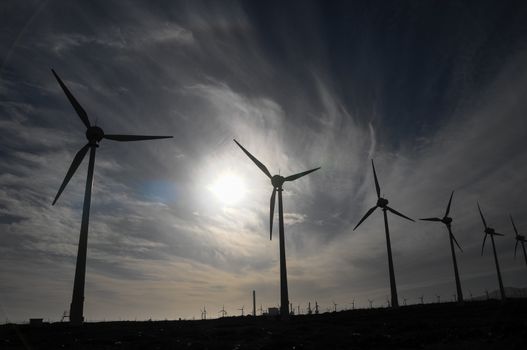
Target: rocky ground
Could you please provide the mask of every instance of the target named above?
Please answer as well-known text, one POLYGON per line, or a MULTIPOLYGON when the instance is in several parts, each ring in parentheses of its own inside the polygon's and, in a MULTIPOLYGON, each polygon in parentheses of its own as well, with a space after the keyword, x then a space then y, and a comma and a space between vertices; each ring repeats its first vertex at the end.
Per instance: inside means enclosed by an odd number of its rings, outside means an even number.
POLYGON ((0 349, 241 349, 436 349, 522 349, 527 349, 527 299, 516 299, 503 303, 493 300, 488 301, 468 302, 461 306, 451 303, 416 305, 391 309, 356 310, 322 314, 294 316, 288 321, 280 321, 276 319, 263 317, 229 317, 221 319, 201 321, 165 321, 88 323, 80 327, 72 327, 65 323, 44 324, 39 327, 11 324, 0 326, 0 349))

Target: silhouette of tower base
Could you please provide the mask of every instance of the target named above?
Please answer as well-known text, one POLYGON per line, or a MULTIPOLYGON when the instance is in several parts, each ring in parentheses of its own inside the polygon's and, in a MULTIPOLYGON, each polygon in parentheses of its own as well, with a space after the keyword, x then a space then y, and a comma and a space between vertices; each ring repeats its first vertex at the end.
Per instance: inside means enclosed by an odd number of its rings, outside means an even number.
POLYGON ((396 284, 394 270, 392 255, 390 238, 389 233, 388 220, 386 210, 387 212, 387 208, 383 208, 383 212, 385 225, 385 229, 387 246, 388 259, 389 269, 390 284, 391 290, 391 307, 395 308, 399 307, 398 300, 396 284))
POLYGON ((94 144, 90 146, 90 154, 86 184, 80 233, 74 283, 72 299, 70 306, 70 323, 74 325, 80 325, 84 322, 83 311, 84 297, 85 279, 88 232, 90 208, 91 204, 91 196, 93 179, 95 155, 97 146, 94 144))
POLYGON ((278 194, 279 216, 279 230, 280 264, 280 274, 281 296, 281 307, 280 312, 282 320, 287 320, 289 317, 289 304, 288 295, 287 272, 286 265, 285 244, 284 225, 283 214, 282 187, 277 189, 278 194))

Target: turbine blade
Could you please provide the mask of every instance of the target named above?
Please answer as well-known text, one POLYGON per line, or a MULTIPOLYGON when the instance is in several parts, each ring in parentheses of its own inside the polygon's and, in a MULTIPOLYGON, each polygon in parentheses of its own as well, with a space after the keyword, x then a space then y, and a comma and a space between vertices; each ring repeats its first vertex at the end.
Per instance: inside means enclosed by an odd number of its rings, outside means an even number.
POLYGON ((372 161, 372 166, 374 175, 375 185, 376 189, 377 197, 380 198, 380 187, 376 173, 374 163, 372 158, 371 163, 372 161))
POLYGON ((69 182, 71 178, 75 172, 85 156, 90 146, 91 145, 87 144, 79 150, 75 156, 61 185, 58 192, 55 197, 54 202, 53 200, 52 205, 56 205, 55 204, 63 191, 69 182))
POLYGON ((54 70, 55 69, 51 69, 56 79, 72 105, 74 108, 79 117, 86 127, 87 129, 91 126, 86 112, 66 86, 58 75, 54 70))
POLYGON ((270 178, 272 178, 272 177, 269 171, 263 163, 262 163, 249 152, 240 144, 234 139, 233 140, 244 152, 265 174, 270 178))
POLYGON ((446 211, 444 216, 447 217, 448 217, 448 215, 450 211, 452 199, 454 192, 455 191, 452 191, 447 207, 446 211))
POLYGON ((272 240, 272 233, 274 214, 275 205, 276 189, 273 189, 273 190, 270 201, 270 240, 272 240))
POLYGON ((514 230, 516 234, 516 236, 520 235, 518 233, 518 231, 513 220, 512 216, 510 214, 510 219, 513 226, 514 230))
POLYGON ((393 209, 390 207, 386 207, 388 210, 395 214, 404 218, 413 222, 415 222, 414 220, 393 209))
POLYGON ((514 258, 516 258, 517 250, 517 249, 519 242, 517 239, 516 242, 514 252, 514 258))
POLYGON ((174 136, 156 136, 134 135, 127 135, 109 134, 105 134, 104 137, 106 139, 123 142, 132 141, 140 141, 145 140, 160 139, 171 138, 174 136))
POLYGON ((485 228, 487 228, 487 225, 483 215, 480 207, 479 202, 477 203, 479 211, 479 212, 485 228))
POLYGON ((434 221, 439 222, 443 221, 439 218, 423 218, 418 220, 427 221, 434 221))
POLYGON ((483 257, 483 253, 486 240, 487 236, 487 233, 485 233, 485 234, 482 246, 481 254, 483 257))
POLYGON ((292 175, 289 176, 284 179, 286 181, 293 181, 297 179, 315 171, 321 168, 319 167, 312 169, 304 172, 292 175))
POLYGON ((462 249, 454 235, 450 232, 450 234, 453 240, 460 250, 462 253, 463 251, 463 249, 462 249))
POLYGON ((496 232, 494 232, 494 235, 500 236, 504 236, 504 234, 496 232))
POLYGON ((353 230, 354 230, 369 216, 370 216, 377 207, 377 205, 373 207, 368 210, 368 211, 362 218, 359 222, 354 228, 353 230))

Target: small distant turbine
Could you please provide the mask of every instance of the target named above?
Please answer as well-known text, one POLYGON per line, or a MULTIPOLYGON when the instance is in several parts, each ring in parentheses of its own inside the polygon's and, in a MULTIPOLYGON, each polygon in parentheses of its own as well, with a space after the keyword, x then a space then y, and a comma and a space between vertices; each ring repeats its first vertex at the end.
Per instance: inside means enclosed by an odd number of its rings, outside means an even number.
POLYGON ((355 308, 355 299, 353 299, 352 304, 352 310, 356 309, 355 308))
POLYGON ((244 316, 244 304, 242 307, 237 310, 240 310, 241 312, 241 316, 244 316))
POLYGON ((315 314, 319 314, 319 306, 316 300, 315 301, 315 314))
POLYGON ((443 223, 446 227, 448 231, 454 270, 455 276, 456 287, 458 298, 457 300, 461 303, 463 303, 463 296, 462 291, 458 269, 456 256, 454 246, 454 242, 462 252, 463 251, 452 232, 451 227, 452 219, 449 215, 450 210, 454 191, 452 191, 445 213, 443 218, 431 218, 419 219, 426 221, 434 221, 443 223))
POLYGON ((425 304, 424 303, 424 295, 422 295, 418 298, 420 301, 421 305, 425 304))
POLYGON ((373 307, 373 304, 374 300, 370 299, 368 299, 370 309, 374 308, 373 307))
POLYGON ((414 220, 395 210, 388 206, 388 200, 381 197, 381 192, 374 165, 373 158, 372 160, 372 165, 374 177, 377 196, 377 202, 375 206, 369 209, 367 213, 365 214, 353 230, 354 230, 369 216, 378 208, 382 208, 384 218, 386 239, 387 247, 389 270, 391 293, 391 305, 394 307, 398 307, 397 291, 395 278, 390 240, 388 222, 387 213, 385 212, 389 211, 394 214, 413 222, 414 220))
POLYGON ((337 312, 337 306, 338 304, 333 301, 332 302, 334 306, 334 312, 337 312))
POLYGON ((227 313, 224 308, 224 305, 222 305, 222 309, 218 312, 221 314, 221 317, 225 317, 227 314, 227 313))
POLYGON ((504 302, 506 299, 505 291, 503 286, 501 274, 497 255, 495 246, 494 237, 495 235, 500 236, 504 236, 503 234, 495 232, 494 228, 488 227, 478 202, 478 207, 481 218, 485 229, 484 231, 485 233, 483 242, 482 247, 481 255, 483 256, 484 247, 487 236, 490 236, 492 244, 495 262, 500 290, 501 298, 504 302))
POLYGON ((403 298, 403 305, 406 306, 407 306, 407 298, 403 298))
POLYGON ((311 315, 312 313, 311 304, 312 303, 308 302, 308 315, 311 315))
POLYGON ((285 249, 284 220, 283 217, 282 187, 284 183, 296 180, 321 168, 319 167, 307 171, 284 177, 280 175, 276 175, 272 176, 267 167, 256 158, 235 140, 234 141, 242 150, 258 167, 271 181, 273 189, 270 201, 270 239, 272 239, 272 233, 274 214, 276 193, 278 192, 279 228, 279 236, 280 266, 281 306, 280 314, 282 319, 286 319, 289 314, 289 305, 287 279, 287 275, 285 249))
POLYGON ((75 156, 59 189, 51 205, 55 205, 57 201, 88 152, 90 151, 87 176, 84 196, 83 209, 75 273, 73 294, 69 314, 71 323, 77 325, 82 324, 84 320, 83 313, 85 279, 87 248, 88 232, 90 208, 96 150, 99 146, 99 142, 104 139, 119 142, 172 138, 172 136, 155 136, 131 135, 105 134, 103 130, 99 127, 91 124, 86 112, 66 86, 56 72, 52 68, 52 72, 77 114, 86 128, 85 136, 89 142, 79 150, 75 156))
POLYGON ((439 300, 441 299, 440 295, 436 295, 437 303, 438 303, 442 302, 439 300))
POLYGON ((514 253, 514 258, 516 258, 516 254, 518 245, 521 244, 525 260, 526 266, 527 264, 527 254, 525 246, 525 244, 527 241, 525 237, 525 236, 519 234, 514 222, 512 216, 510 216, 510 219, 514 229, 515 233, 515 237, 516 241, 514 253))

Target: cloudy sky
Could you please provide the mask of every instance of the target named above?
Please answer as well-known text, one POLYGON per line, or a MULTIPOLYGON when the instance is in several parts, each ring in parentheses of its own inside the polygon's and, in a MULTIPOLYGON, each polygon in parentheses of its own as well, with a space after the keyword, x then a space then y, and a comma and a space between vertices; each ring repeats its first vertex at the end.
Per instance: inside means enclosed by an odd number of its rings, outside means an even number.
MULTIPOLYGON (((368 306, 368 298, 385 305, 389 287, 385 237, 381 211, 375 213, 355 231, 351 230, 376 200, 370 160, 374 157, 382 191, 392 207, 413 218, 441 216, 453 189, 453 231, 464 250, 457 255, 465 297, 498 289, 490 244, 480 257, 483 233, 475 202, 479 201, 489 223, 506 236, 495 239, 505 286, 527 287, 527 269, 521 256, 514 261, 514 237, 508 214, 512 214, 520 231, 527 232, 526 188, 527 162, 527 4, 522 1, 319 1, 152 1, 5 1, 0 3, 0 319, 21 320, 36 316, 57 320, 70 304, 87 166, 86 159, 54 207, 52 201, 76 152, 85 144, 84 127, 52 75, 53 66, 83 106, 92 121, 109 133, 174 135, 174 139, 128 143, 103 140, 97 153, 89 237, 84 314, 87 320, 199 318, 203 304, 214 317, 224 304, 230 315, 251 304, 251 290, 257 291, 257 304, 266 307, 279 305, 278 240, 269 241, 269 180, 232 141, 234 137, 274 172, 286 175, 321 166, 321 170, 284 186, 287 257, 290 301, 304 308, 316 299, 324 310, 334 301, 341 307, 368 306)), ((426 301, 452 299, 455 289, 448 237, 442 225, 429 222, 411 222, 389 215, 398 295, 414 304, 423 293, 426 301)))

